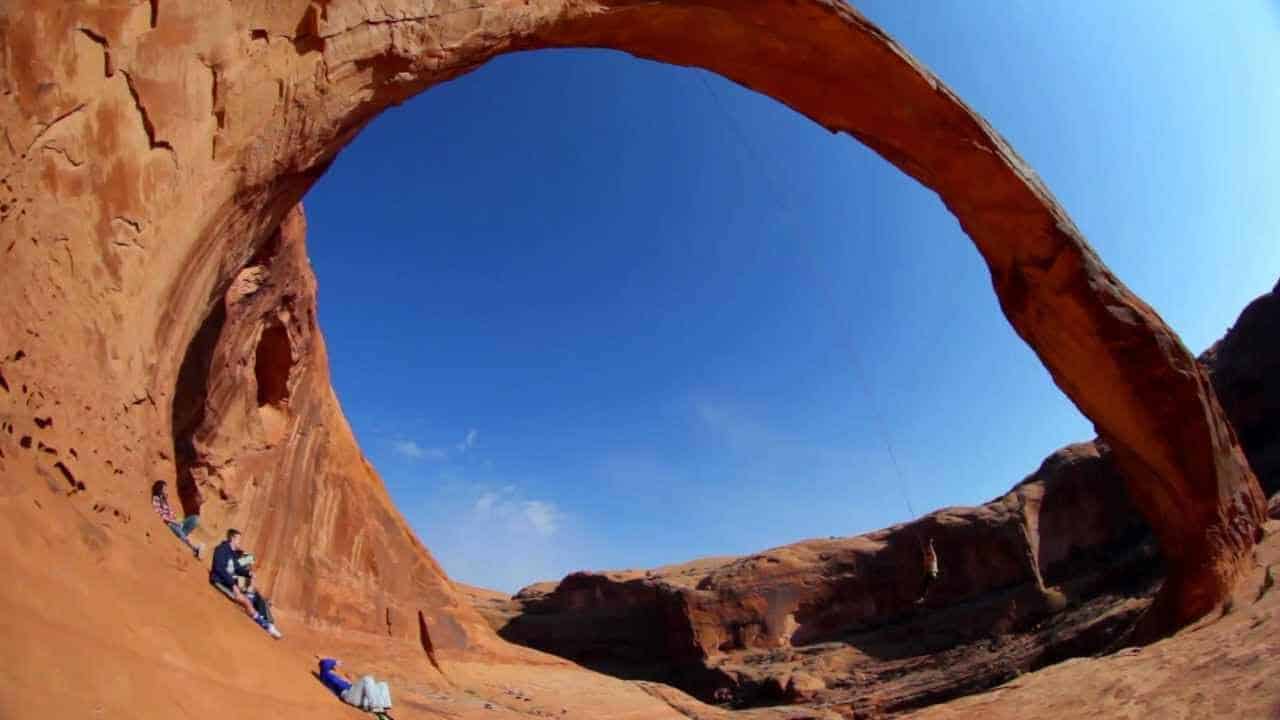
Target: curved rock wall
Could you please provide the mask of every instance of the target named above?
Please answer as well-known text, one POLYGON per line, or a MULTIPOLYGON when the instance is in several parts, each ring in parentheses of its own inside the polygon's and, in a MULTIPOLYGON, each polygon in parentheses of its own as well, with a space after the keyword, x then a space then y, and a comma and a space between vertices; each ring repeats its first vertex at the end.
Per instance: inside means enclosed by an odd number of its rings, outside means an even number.
POLYGON ((174 394, 174 443, 180 489, 190 511, 202 506, 206 527, 220 532, 231 525, 243 530, 261 562, 260 582, 277 603, 302 610, 312 622, 424 641, 424 645, 457 648, 481 644, 488 633, 471 610, 458 600, 443 571, 393 507, 375 471, 362 456, 331 388, 327 359, 316 319, 316 283, 306 255, 305 220, 300 206, 293 209, 267 243, 238 272, 191 345, 174 394))
POLYGON ((1280 365, 1280 282, 1275 289, 1250 303, 1224 337, 1201 356, 1201 362, 1207 366, 1221 402, 1239 436, 1242 445, 1266 495, 1273 496, 1280 491, 1280 365))

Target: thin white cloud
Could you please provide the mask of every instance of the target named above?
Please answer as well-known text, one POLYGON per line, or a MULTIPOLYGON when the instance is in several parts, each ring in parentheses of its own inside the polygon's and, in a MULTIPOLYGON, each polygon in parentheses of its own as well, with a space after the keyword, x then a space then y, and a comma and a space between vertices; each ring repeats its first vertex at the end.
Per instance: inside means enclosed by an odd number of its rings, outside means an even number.
POLYGON ((411 523, 454 579, 511 593, 531 583, 558 579, 573 571, 601 565, 594 555, 602 550, 603 543, 586 535, 589 528, 559 506, 556 498, 546 495, 531 496, 519 485, 498 477, 479 484, 473 480, 454 478, 433 487, 432 495, 407 513, 411 523))
POLYGON ((442 460, 447 457, 447 453, 439 448, 425 447, 412 439, 398 439, 392 442, 393 451, 406 458, 413 460, 442 460))
MULTIPOLYGON (((738 486, 756 485, 762 493, 780 485, 832 492, 842 486, 854 483, 885 498, 893 507, 901 503, 906 515, 911 514, 910 485, 919 479, 913 471, 914 459, 910 452, 897 447, 891 457, 882 439, 872 433, 853 434, 845 438, 815 437, 801 420, 789 426, 768 423, 749 407, 730 402, 693 398, 692 414, 706 437, 725 449, 736 470, 738 486)), ((850 523, 854 527, 869 529, 877 525, 850 523)))
POLYGON ((813 437, 802 428, 777 426, 765 423, 747 408, 730 403, 694 399, 693 414, 709 438, 722 445, 747 476, 767 479, 813 483, 820 478, 850 477, 864 475, 874 469, 875 474, 883 476, 882 482, 897 482, 896 473, 886 475, 884 471, 895 471, 882 445, 875 437, 851 436, 846 443, 813 437))
POLYGON ((519 534, 533 533, 542 537, 550 537, 560 529, 564 516, 554 502, 536 499, 526 499, 521 496, 513 485, 507 485, 497 491, 489 490, 482 491, 473 503, 472 508, 474 514, 501 527, 504 532, 519 534))
POLYGON ((476 500, 474 507, 475 512, 482 515, 486 515, 491 513, 495 504, 499 500, 500 496, 496 493, 492 492, 485 492, 476 500))
POLYGON ((452 449, 445 447, 428 447, 410 438, 398 437, 391 442, 392 450, 397 454, 408 459, 418 461, 426 460, 437 461, 444 461, 456 456, 462 456, 478 446, 478 430, 473 428, 467 431, 462 440, 454 445, 452 449))
POLYGON ((697 417, 705 427, 735 451, 769 450, 781 445, 794 445, 796 439, 785 436, 761 424, 740 409, 726 404, 702 400, 694 401, 694 410, 697 417))
POLYGON ((465 453, 476 446, 478 436, 478 432, 475 428, 468 430, 463 440, 456 445, 457 450, 460 454, 465 453))
POLYGON ((411 459, 421 459, 425 454, 425 449, 416 442, 411 440, 398 440, 393 442, 393 448, 398 454, 411 459))
POLYGON ((523 515, 532 525, 536 532, 545 537, 552 535, 557 531, 561 515, 553 503, 542 501, 535 500, 523 502, 523 515))

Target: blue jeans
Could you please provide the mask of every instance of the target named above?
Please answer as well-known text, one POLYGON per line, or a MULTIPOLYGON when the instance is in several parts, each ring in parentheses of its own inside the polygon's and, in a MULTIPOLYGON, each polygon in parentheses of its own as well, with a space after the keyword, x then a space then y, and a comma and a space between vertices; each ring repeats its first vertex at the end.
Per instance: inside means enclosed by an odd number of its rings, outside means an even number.
POLYGON ((173 522, 166 523, 176 536, 185 541, 187 540, 187 536, 199 526, 199 515, 187 515, 181 523, 173 522))

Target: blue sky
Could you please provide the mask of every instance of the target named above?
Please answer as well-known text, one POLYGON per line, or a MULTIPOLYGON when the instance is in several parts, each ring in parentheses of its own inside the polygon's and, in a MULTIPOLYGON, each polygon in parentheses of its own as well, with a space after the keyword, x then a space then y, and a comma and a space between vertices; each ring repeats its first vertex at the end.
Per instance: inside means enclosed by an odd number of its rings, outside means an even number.
MULTIPOLYGON (((508 55, 381 116, 347 149, 305 200, 335 387, 361 444, 419 535, 456 579, 510 591, 578 569, 645 567, 710 555, 747 553, 809 537, 856 534, 944 506, 980 503, 1003 493, 1060 445, 1092 437, 1092 427, 1067 400, 1000 315, 984 264, 937 198, 846 136, 833 136, 788 109, 704 71, 660 65, 612 52, 576 50, 508 55)), ((904 3, 887 0, 856 3, 989 119, 1040 174, 1115 272, 1163 315, 1196 353, 1221 335, 1244 305, 1280 278, 1280 34, 1280 8, 1269 2, 904 3)))

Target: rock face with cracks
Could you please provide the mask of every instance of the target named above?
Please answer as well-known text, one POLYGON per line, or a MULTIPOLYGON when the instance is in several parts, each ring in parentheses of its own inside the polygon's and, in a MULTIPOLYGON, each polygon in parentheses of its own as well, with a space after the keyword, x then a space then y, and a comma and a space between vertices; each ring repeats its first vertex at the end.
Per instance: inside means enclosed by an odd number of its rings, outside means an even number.
MULTIPOLYGON (((1005 315, 1112 449, 1130 495, 1158 537, 1170 574, 1147 625, 1154 636, 1193 620, 1226 598, 1245 565, 1267 508, 1205 372, 1158 316, 1110 274, 1047 190, 999 136, 885 34, 838 0, 666 0, 385 0, 374 4, 355 0, 107 0, 90 4, 16 0, 0 6, 0 403, 4 497, 40 504, 30 493, 61 491, 121 523, 145 510, 144 488, 157 476, 179 478, 184 506, 199 507, 210 529, 243 524, 268 550, 268 583, 281 604, 313 622, 413 639, 433 658, 509 654, 408 531, 355 445, 325 379, 316 329, 303 294, 269 300, 271 267, 286 260, 291 211, 340 150, 380 111, 436 84, 457 78, 500 53, 549 47, 609 47, 660 61, 706 68, 779 100, 835 132, 848 133, 939 194, 984 255, 1005 315)), ((91 521, 78 537, 100 551, 109 543, 91 521)), ((49 563, 59 558, 52 535, 40 535, 49 563)), ((304 281, 275 274, 276 288, 304 281)))

